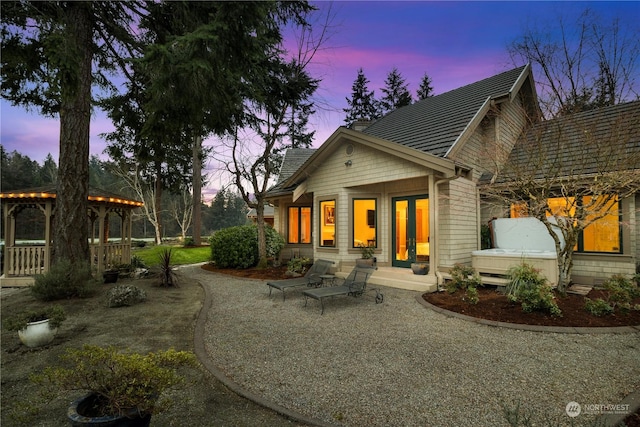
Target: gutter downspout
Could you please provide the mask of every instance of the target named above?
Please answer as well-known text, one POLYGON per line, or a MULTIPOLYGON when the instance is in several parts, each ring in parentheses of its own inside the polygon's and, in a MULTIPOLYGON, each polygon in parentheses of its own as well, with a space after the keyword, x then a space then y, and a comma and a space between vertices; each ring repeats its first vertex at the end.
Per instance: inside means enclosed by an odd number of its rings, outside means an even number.
POLYGON ((434 186, 435 193, 434 204, 434 215, 435 229, 434 227, 435 235, 436 249, 434 252, 434 261, 435 273, 437 280, 437 291, 441 290, 440 289, 440 285, 444 283, 444 279, 442 275, 438 269, 439 261, 439 230, 440 226, 439 217, 439 185, 445 183, 452 181, 460 177, 457 173, 454 176, 447 178, 442 179, 435 181, 434 186))

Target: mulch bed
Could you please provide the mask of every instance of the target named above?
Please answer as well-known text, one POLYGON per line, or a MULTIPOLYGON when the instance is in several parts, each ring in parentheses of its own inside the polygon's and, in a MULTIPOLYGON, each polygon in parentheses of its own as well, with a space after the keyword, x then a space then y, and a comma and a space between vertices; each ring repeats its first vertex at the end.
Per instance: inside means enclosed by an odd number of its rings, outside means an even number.
MULTIPOLYGON (((572 294, 568 294, 564 297, 556 294, 556 301, 562 312, 562 317, 554 317, 543 312, 524 313, 520 304, 510 302, 505 295, 496 291, 496 287, 478 287, 479 303, 474 305, 467 303, 464 299, 464 292, 459 291, 451 295, 446 291, 422 295, 425 301, 445 309, 470 316, 489 320, 528 325, 578 327, 608 327, 640 325, 640 311, 632 310, 627 314, 616 313, 600 317, 596 317, 585 310, 585 296, 572 294)), ((593 299, 602 298, 606 300, 607 292, 603 290, 590 290, 586 297, 593 299)), ((631 304, 640 304, 640 297, 631 304)))

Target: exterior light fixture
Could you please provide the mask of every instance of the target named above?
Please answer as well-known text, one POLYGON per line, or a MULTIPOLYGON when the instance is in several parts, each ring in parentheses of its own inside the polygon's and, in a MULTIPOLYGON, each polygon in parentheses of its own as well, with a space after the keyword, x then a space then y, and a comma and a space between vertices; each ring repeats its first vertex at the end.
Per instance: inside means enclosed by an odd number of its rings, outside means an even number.
POLYGON ((352 160, 347 160, 345 163, 346 166, 349 167, 352 165, 352 160))

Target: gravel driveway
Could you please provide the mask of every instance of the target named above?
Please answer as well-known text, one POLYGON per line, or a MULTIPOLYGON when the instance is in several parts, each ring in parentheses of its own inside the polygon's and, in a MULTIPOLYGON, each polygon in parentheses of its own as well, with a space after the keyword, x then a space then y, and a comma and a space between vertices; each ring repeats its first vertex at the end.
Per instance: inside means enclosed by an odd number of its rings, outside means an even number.
POLYGON ((584 410, 575 421, 580 425, 594 419, 595 415, 583 414, 596 405, 619 404, 626 395, 640 388, 640 334, 561 334, 523 331, 486 326, 443 315, 426 308, 416 301, 417 292, 382 287, 384 303, 374 304, 374 291, 361 298, 339 297, 327 301, 324 315, 320 315, 320 303, 311 299, 306 307, 300 289, 289 292, 284 303, 279 292, 270 296, 265 282, 232 278, 193 267, 187 274, 204 284, 208 299, 207 318, 202 321, 200 345, 212 366, 244 392, 317 423, 350 426, 507 426, 502 408, 519 406, 523 412, 530 412, 537 423, 550 419, 568 426, 567 403, 578 402, 584 410))

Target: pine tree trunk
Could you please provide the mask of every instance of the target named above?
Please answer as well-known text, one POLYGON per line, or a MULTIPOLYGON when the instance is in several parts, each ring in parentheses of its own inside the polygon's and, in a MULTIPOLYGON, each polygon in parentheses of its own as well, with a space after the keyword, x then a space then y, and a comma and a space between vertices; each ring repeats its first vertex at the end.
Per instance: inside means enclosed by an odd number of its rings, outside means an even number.
POLYGON ((74 52, 74 61, 65 65, 60 72, 61 87, 59 168, 57 186, 56 209, 54 220, 53 247, 53 263, 61 259, 67 259, 73 262, 89 262, 87 201, 89 177, 89 134, 91 109, 92 57, 92 29, 90 4, 82 2, 70 2, 65 11, 65 50, 74 52))

